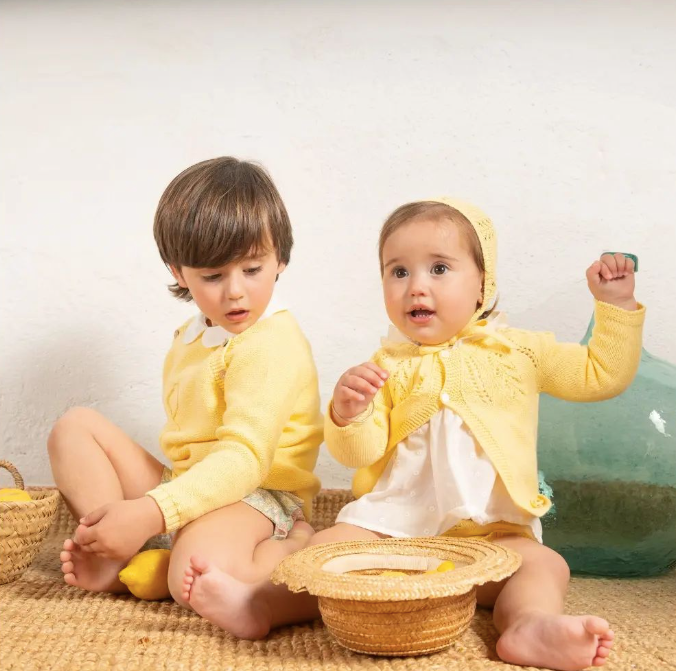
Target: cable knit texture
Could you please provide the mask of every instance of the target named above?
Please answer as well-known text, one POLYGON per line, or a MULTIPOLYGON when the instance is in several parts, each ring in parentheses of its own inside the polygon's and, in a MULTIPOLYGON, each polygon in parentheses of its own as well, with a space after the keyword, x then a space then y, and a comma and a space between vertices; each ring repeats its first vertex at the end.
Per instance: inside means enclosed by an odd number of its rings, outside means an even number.
POLYGON ((317 374, 310 347, 295 319, 288 311, 282 311, 258 322, 220 346, 207 349, 199 339, 186 344, 181 337, 189 321, 178 330, 164 365, 164 404, 168 419, 160 438, 161 449, 171 461, 174 479, 148 492, 158 504, 163 514, 167 532, 176 530, 208 512, 239 501, 259 487, 288 491, 303 499, 305 518, 310 520, 312 500, 321 485, 313 473, 322 439, 322 417, 320 412, 317 374))
POLYGON ((430 420, 442 407, 447 407, 461 417, 489 457, 515 503, 538 517, 544 515, 551 506, 550 500, 538 493, 536 443, 539 392, 573 401, 599 401, 618 395, 629 386, 637 371, 640 358, 645 307, 630 312, 600 301, 595 304, 596 323, 588 346, 557 343, 552 333, 535 333, 511 328, 497 329, 491 319, 477 320, 492 303, 495 296, 496 239, 491 221, 482 211, 461 201, 443 198, 438 200, 457 209, 468 218, 479 236, 486 266, 484 300, 468 326, 450 341, 431 346, 407 342, 386 342, 371 360, 389 372, 389 378, 373 399, 373 408, 345 427, 339 427, 332 421, 330 408, 325 421, 325 440, 330 453, 342 464, 357 469, 353 482, 353 493, 357 498, 373 489, 399 443, 430 420))

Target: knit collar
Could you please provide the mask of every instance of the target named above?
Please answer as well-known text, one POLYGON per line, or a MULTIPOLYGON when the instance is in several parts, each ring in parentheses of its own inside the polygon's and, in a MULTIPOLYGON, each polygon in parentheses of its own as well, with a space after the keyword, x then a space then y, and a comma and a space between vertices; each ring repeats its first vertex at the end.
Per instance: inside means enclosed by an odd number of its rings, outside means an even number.
MULTIPOLYGON (((207 323, 207 318, 203 313, 199 312, 190 322, 184 331, 183 340, 184 344, 189 344, 193 342, 201 335, 201 341, 204 347, 209 348, 220 346, 237 335, 218 325, 210 326, 207 323)), ((286 310, 286 308, 273 296, 265 311, 258 321, 260 321, 278 312, 286 310)))
POLYGON ((471 322, 459 333, 448 341, 432 345, 424 345, 410 339, 397 329, 394 325, 390 325, 387 336, 381 339, 381 346, 397 348, 400 344, 407 344, 415 347, 419 355, 424 356, 428 354, 433 354, 452 347, 462 342, 481 340, 487 345, 494 343, 499 347, 511 350, 513 344, 499 332, 509 327, 506 314, 499 311, 493 311, 487 318, 471 322))

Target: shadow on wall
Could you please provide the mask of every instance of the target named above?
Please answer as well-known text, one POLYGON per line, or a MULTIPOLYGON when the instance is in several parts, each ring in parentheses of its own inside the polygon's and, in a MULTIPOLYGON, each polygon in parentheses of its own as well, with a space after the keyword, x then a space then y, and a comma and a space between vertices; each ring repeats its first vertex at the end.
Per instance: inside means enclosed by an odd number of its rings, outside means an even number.
MULTIPOLYGON (((560 342, 579 342, 585 333, 594 308, 594 300, 587 288, 586 280, 580 280, 565 286, 547 296, 533 296, 531 302, 525 309, 512 311, 507 309, 510 326, 520 328, 537 331, 549 331, 553 329, 553 325, 557 325, 555 335, 560 342)), ((501 304, 499 308, 504 309, 501 304)))

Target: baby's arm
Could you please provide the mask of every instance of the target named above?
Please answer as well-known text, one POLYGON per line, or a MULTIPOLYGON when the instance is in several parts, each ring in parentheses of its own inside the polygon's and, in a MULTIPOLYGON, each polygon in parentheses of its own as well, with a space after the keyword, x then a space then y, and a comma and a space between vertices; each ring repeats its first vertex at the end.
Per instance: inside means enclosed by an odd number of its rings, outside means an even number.
POLYGON ((638 306, 634 296, 635 284, 635 265, 632 259, 618 253, 619 254, 604 254, 587 269, 586 274, 589 288, 595 299, 615 306, 625 310, 632 311, 636 310, 638 306))
MULTIPOLYGON (((225 411, 221 425, 216 432, 217 441, 211 453, 171 482, 163 484, 148 493, 162 510, 167 531, 171 532, 216 509, 239 501, 258 488, 268 475, 282 431, 292 412, 306 377, 299 367, 305 364, 304 355, 294 356, 294 343, 275 341, 273 346, 269 340, 252 343, 244 356, 233 355, 224 380, 225 411)), ((314 463, 310 463, 307 470, 312 470, 314 463)))
POLYGON ((325 441, 332 456, 345 466, 356 468, 371 465, 384 455, 387 447, 389 434, 389 414, 393 403, 386 384, 388 373, 373 362, 368 362, 351 368, 342 375, 335 387, 332 401, 325 420, 325 441))
POLYGON ((602 256, 600 260, 593 263, 587 271, 587 278, 590 291, 597 301, 595 311, 595 326, 588 346, 557 343, 551 333, 541 336, 539 363, 540 390, 553 396, 574 401, 594 401, 607 399, 622 393, 631 383, 637 371, 640 359, 645 308, 639 306, 634 297, 634 265, 632 260, 619 254, 602 256))

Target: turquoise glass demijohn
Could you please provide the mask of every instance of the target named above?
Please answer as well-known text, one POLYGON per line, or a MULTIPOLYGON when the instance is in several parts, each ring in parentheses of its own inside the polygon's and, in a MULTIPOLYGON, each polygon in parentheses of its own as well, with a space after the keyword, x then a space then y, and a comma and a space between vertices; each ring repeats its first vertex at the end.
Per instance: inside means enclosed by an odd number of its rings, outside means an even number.
MULTIPOLYGON (((543 394, 540 399, 540 415, 538 445, 539 467, 552 491, 553 507, 543 519, 544 542, 564 556, 573 572, 609 576, 635 576, 660 574, 676 563, 676 366, 653 356, 643 349, 637 376, 629 388, 617 398, 595 403, 576 403, 559 400, 543 394)), ((593 325, 593 317, 582 343, 590 341, 593 325)))

